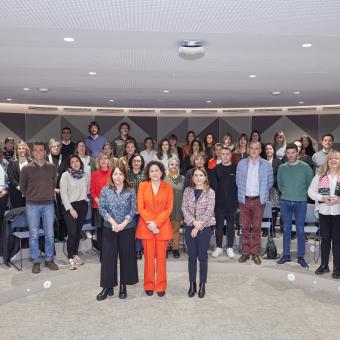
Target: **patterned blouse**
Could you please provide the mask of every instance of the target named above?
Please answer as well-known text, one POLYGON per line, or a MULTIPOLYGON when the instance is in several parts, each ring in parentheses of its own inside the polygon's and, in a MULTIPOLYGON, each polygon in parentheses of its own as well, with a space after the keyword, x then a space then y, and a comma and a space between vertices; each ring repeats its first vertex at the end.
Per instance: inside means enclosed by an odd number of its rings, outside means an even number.
POLYGON ((132 185, 135 190, 136 194, 138 193, 139 184, 144 180, 144 173, 145 172, 141 171, 137 174, 134 174, 133 170, 129 169, 128 172, 128 176, 130 184, 132 185))
MULTIPOLYGON (((126 219, 131 222, 124 228, 126 229, 135 227, 133 222, 133 218, 136 213, 136 194, 134 188, 125 188, 118 194, 116 190, 113 187, 107 186, 102 189, 100 196, 99 209, 100 215, 105 219, 103 220, 108 221, 109 217, 112 217, 116 223, 120 224, 126 219)), ((112 228, 110 224, 104 222, 104 227, 112 228)))
POLYGON ((8 175, 8 170, 9 162, 4 158, 0 161, 0 165, 3 169, 3 174, 4 178, 3 179, 3 183, 1 183, 0 191, 1 190, 8 191, 10 183, 10 181, 8 175))

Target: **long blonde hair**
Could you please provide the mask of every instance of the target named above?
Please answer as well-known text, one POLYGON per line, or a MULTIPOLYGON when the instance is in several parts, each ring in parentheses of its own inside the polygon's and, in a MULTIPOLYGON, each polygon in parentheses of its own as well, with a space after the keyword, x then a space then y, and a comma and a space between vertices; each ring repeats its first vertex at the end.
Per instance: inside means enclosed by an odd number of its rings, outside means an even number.
POLYGON ((18 158, 17 150, 19 146, 24 147, 26 150, 26 157, 29 158, 31 157, 31 154, 30 149, 28 145, 25 141, 19 141, 16 145, 15 150, 14 157, 13 155, 13 160, 17 160, 18 158))
MULTIPOLYGON (((323 165, 322 165, 317 173, 320 176, 326 176, 329 171, 329 167, 328 162, 330 158, 336 158, 340 160, 340 152, 333 150, 328 155, 326 160, 323 165)), ((340 165, 338 168, 338 173, 340 173, 340 165)))
POLYGON ((196 188, 196 186, 193 180, 194 174, 196 171, 200 171, 201 172, 205 175, 206 179, 203 186, 204 187, 204 191, 207 192, 209 191, 209 183, 207 171, 203 168, 199 168, 195 167, 192 172, 190 182, 190 187, 194 189, 196 188))

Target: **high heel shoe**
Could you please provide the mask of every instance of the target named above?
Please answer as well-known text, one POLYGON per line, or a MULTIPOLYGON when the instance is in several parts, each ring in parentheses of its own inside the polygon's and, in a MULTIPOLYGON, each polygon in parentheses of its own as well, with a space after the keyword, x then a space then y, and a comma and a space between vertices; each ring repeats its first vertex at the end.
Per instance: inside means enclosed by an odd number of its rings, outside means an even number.
POLYGON ((112 296, 114 295, 114 291, 113 288, 103 288, 103 290, 97 295, 96 299, 99 301, 105 300, 107 297, 108 296, 112 296))
POLYGON ((201 284, 200 282, 199 286, 199 290, 198 295, 199 298, 203 298, 205 295, 205 283, 201 284))
POLYGON ((189 288, 188 295, 190 298, 194 296, 195 295, 197 291, 197 287, 196 282, 190 282, 190 286, 189 288))
POLYGON ((119 297, 120 299, 124 299, 128 296, 127 295, 126 285, 122 284, 120 284, 119 293, 119 297))

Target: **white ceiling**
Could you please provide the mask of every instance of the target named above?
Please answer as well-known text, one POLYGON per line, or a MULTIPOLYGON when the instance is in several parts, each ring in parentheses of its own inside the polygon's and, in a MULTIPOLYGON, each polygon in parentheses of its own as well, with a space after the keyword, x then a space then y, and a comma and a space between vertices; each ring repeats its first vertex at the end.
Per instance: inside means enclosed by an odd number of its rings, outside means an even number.
POLYGON ((225 107, 294 106, 302 101, 307 105, 339 104, 340 99, 340 0, 330 0, 147 0, 0 0, 0 102, 6 102, 6 98, 11 98, 13 103, 89 106, 148 107, 225 107), (177 55, 179 42, 186 39, 197 39, 203 41, 206 52, 202 59, 192 61, 184 60, 177 55), (63 37, 74 37, 75 43, 65 43, 63 37), (51 90, 47 93, 39 93, 38 87, 46 87, 51 90), (307 49, 300 46, 308 41, 314 45, 307 49), (280 96, 272 96, 271 91, 282 91, 280 96), (95 76, 88 75, 89 70, 97 72, 95 76), (248 78, 249 74, 257 74, 255 79, 248 78), (301 91, 299 95, 292 94, 296 90, 301 91), (23 87, 29 87, 31 91, 24 91, 23 87), (108 99, 116 99, 113 104, 108 99), (164 88, 170 92, 163 93, 164 88))

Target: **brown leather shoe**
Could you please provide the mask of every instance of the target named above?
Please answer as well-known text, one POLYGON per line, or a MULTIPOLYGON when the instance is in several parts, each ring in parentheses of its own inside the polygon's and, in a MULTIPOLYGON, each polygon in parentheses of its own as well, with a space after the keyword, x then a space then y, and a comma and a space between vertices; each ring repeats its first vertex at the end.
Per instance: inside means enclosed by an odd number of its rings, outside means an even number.
POLYGON ((242 254, 242 255, 239 259, 239 263, 243 263, 247 261, 250 257, 249 255, 242 254))
POLYGON ((45 266, 49 268, 50 270, 54 271, 59 270, 59 268, 56 263, 52 260, 50 261, 45 262, 45 266))
POLYGON ((261 264, 261 260, 259 256, 257 255, 252 255, 252 259, 256 265, 260 265, 261 264))
POLYGON ((35 262, 33 263, 32 272, 33 274, 37 274, 40 273, 40 262, 35 262))

